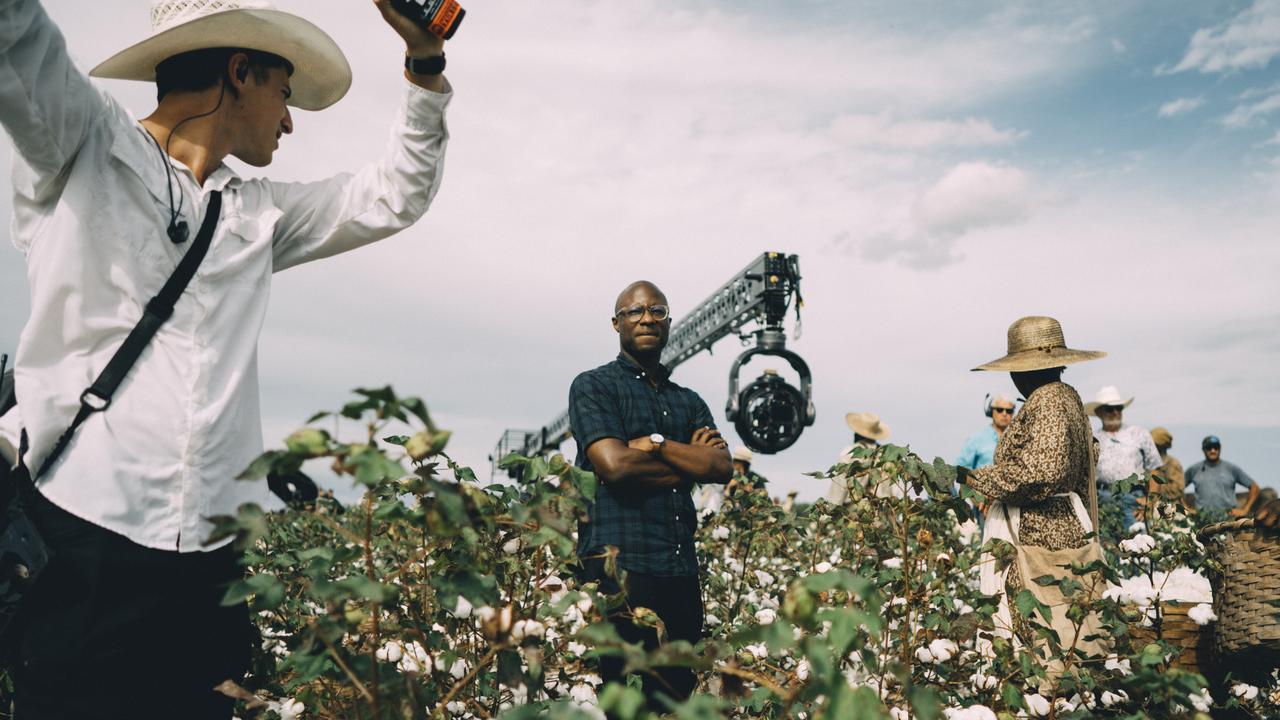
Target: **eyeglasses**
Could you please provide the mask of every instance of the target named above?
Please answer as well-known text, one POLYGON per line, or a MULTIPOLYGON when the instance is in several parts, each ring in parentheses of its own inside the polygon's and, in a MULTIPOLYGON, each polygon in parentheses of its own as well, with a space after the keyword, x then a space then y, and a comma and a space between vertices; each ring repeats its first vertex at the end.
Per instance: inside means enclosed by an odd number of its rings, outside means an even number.
POLYGON ((616 312, 615 315, 626 319, 633 324, 639 324, 647 311, 654 320, 660 322, 668 319, 670 315, 670 311, 668 305, 657 304, 646 307, 638 305, 622 309, 616 312))
POLYGON ((1124 406, 1117 406, 1106 405, 1098 407, 1097 412, 1100 413, 1120 413, 1124 410, 1124 406))
POLYGON ((1014 410, 1013 408, 992 407, 993 414, 998 413, 1013 414, 1014 410))

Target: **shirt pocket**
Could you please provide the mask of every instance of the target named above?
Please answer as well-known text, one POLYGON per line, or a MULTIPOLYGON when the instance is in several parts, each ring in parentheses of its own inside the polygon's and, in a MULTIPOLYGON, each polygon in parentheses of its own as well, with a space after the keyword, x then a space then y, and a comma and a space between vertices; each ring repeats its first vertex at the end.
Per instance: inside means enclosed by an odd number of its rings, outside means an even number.
POLYGON ((209 282, 226 285, 254 285, 266 281, 271 272, 272 243, 275 225, 282 213, 279 209, 269 208, 252 215, 238 213, 224 214, 208 256, 202 265, 201 273, 209 282))

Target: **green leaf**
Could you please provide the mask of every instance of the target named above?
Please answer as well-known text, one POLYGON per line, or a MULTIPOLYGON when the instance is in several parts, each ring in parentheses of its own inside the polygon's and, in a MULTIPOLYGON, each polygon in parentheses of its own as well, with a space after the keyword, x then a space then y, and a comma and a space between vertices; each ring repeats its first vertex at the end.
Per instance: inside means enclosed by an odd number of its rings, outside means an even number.
POLYGON ((1002 699, 1007 706, 1016 709, 1026 709, 1026 705, 1022 694, 1016 685, 1012 683, 1005 683, 1002 690, 1002 699))
POLYGON ((247 579, 234 582, 228 588, 221 602, 222 606, 231 606, 236 605, 252 597, 254 601, 249 605, 253 611, 273 610, 284 602, 285 590, 283 583, 275 575, 263 573, 251 576, 247 579))
POLYGON ((391 435, 393 436, 384 437, 383 441, 393 445, 402 446, 406 444, 411 437, 404 435, 391 435))
POLYGON ((941 714, 942 703, 937 691, 929 687, 917 686, 911 690, 910 704, 915 716, 919 720, 933 720, 941 714))
POLYGON ((1016 607, 1023 616, 1029 620, 1033 618, 1035 613, 1039 613, 1046 623, 1051 623, 1051 611, 1049 607, 1038 600, 1030 590, 1024 588, 1016 595, 1015 600, 1016 607))

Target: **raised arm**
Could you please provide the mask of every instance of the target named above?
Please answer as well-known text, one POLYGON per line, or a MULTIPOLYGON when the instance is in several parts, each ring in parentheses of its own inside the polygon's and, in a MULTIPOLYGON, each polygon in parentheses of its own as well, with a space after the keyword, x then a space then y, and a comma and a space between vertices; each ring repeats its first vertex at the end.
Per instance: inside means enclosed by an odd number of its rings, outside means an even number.
POLYGON ((15 173, 15 190, 35 202, 42 202, 57 188, 56 181, 81 147, 93 123, 103 114, 105 101, 83 72, 75 67, 67 52, 64 37, 37 0, 0 0, 0 123, 13 140, 14 147, 26 167, 26 173, 15 173))

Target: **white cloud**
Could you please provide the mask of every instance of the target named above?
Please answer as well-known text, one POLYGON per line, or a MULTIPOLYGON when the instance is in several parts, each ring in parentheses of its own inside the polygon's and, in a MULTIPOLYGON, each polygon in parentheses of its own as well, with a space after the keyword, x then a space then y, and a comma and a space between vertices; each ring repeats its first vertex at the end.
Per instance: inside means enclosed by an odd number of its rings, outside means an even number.
POLYGON ((1158 116, 1166 118, 1173 117, 1190 112, 1202 106, 1206 100, 1202 97, 1195 97, 1193 98, 1179 98, 1161 105, 1158 111, 1158 116))
POLYGON ((1228 128, 1237 129, 1248 127, 1257 123, 1262 117, 1280 110, 1280 90, 1275 90, 1272 94, 1263 96, 1256 100, 1239 104, 1228 114, 1221 119, 1221 123, 1228 128))
POLYGON ((873 233, 862 246, 863 256, 872 260, 899 258, 910 265, 921 268, 934 268, 953 263, 959 259, 955 246, 959 239, 977 230, 1017 224, 1029 218, 1035 206, 1031 180, 1025 172, 1015 167, 981 162, 966 162, 953 167, 911 203, 907 217, 899 228, 873 233))
POLYGON ((853 145, 886 147, 908 150, 926 150, 945 147, 966 147, 1006 145, 1026 136, 1025 132, 996 129, 988 120, 971 118, 960 121, 915 119, 911 120, 896 120, 886 113, 874 114, 844 114, 832 121, 830 129, 833 139, 853 145))
POLYGON ((1198 29, 1194 34, 1182 59, 1171 69, 1160 68, 1157 73, 1174 73, 1194 70, 1204 73, 1220 73, 1265 68, 1280 52, 1280 0, 1255 0, 1253 5, 1215 27, 1198 29))

